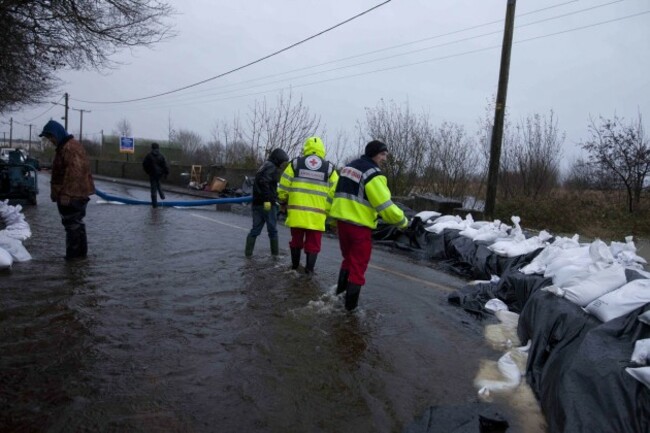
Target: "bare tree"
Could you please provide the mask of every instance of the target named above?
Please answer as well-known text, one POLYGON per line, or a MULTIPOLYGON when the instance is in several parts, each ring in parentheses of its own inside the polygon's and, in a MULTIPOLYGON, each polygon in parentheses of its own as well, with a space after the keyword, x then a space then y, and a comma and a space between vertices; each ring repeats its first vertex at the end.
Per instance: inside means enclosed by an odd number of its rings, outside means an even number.
POLYGON ((202 159, 206 157, 202 152, 205 146, 204 145, 202 137, 197 133, 184 129, 179 129, 176 135, 176 141, 181 148, 183 153, 183 159, 188 163, 207 162, 209 161, 198 161, 202 159))
POLYGON ((589 131, 591 138, 581 144, 582 148, 589 152, 590 162, 602 170, 616 176, 624 186, 627 194, 627 206, 629 212, 634 212, 640 203, 644 182, 650 170, 650 144, 644 132, 642 117, 639 112, 638 119, 627 124, 623 124, 623 119, 615 115, 612 119, 606 119, 601 116, 599 125, 592 119, 590 119, 589 131))
POLYGON ((176 138, 176 130, 174 129, 172 120, 171 115, 168 115, 168 142, 170 146, 173 146, 175 142, 176 138))
POLYGON ((247 140, 256 151, 264 157, 268 156, 273 149, 278 148, 285 150, 290 157, 298 156, 301 152, 304 140, 313 135, 322 135, 319 129, 321 120, 318 116, 310 114, 309 109, 303 105, 302 96, 298 101, 294 101, 292 91, 285 97, 282 93, 278 96, 275 107, 269 107, 265 98, 262 102, 256 101, 249 114, 249 120, 246 136, 247 140))
POLYGON ((216 122, 211 131, 211 140, 208 146, 210 149, 210 154, 215 162, 233 167, 248 168, 257 168, 262 162, 261 156, 257 149, 244 139, 244 133, 239 116, 235 116, 231 123, 221 122, 216 122))
POLYGON ((462 198, 467 194, 471 182, 476 174, 476 169, 479 163, 479 155, 475 144, 469 138, 461 125, 448 122, 443 122, 439 127, 432 131, 431 137, 428 141, 429 149, 424 179, 424 183, 437 193, 447 197, 456 198, 462 198))
POLYGON ((114 134, 121 137, 132 137, 132 128, 131 124, 129 120, 125 118, 122 118, 116 125, 116 129, 114 130, 114 134))
MULTIPOLYGON (((490 157, 491 140, 493 127, 495 97, 486 106, 483 117, 479 118, 478 122, 477 139, 479 146, 479 163, 477 167, 480 181, 475 194, 480 195, 487 182, 488 168, 490 157)), ((498 181, 498 193, 503 197, 509 197, 514 195, 513 187, 514 183, 509 180, 512 175, 515 166, 512 149, 513 147, 513 140, 512 127, 509 118, 509 113, 506 108, 503 133, 503 138, 498 181)))
POLYGON ((0 34, 2 42, 0 46, 0 56, 2 63, 0 70, 0 113, 24 104, 41 102, 59 83, 55 76, 56 71, 63 69, 103 68, 114 65, 108 58, 124 47, 149 46, 171 35, 170 26, 164 20, 174 12, 168 4, 160 0, 74 0, 40 1, 0 1, 0 34))
POLYGON ((342 130, 338 130, 332 139, 327 133, 322 136, 326 149, 326 159, 333 163, 336 167, 340 168, 352 157, 351 150, 356 145, 352 145, 348 134, 342 130))
POLYGON ((386 104, 382 99, 375 108, 366 108, 366 122, 361 129, 366 139, 378 139, 385 142, 389 150, 389 157, 383 169, 392 191, 397 195, 408 194, 415 184, 418 177, 422 172, 427 146, 427 136, 428 124, 426 116, 414 116, 406 102, 403 109, 393 102, 386 104))
POLYGON ((558 184, 560 173, 560 163, 562 156, 565 134, 558 131, 558 122, 551 110, 549 117, 536 114, 529 116, 518 124, 515 139, 509 155, 512 159, 513 166, 515 172, 516 186, 523 195, 535 199, 541 194, 549 193, 552 188, 558 184))
POLYGON ((598 189, 599 182, 602 178, 599 174, 599 170, 594 165, 582 158, 579 158, 573 162, 569 169, 568 175, 564 181, 564 186, 567 188, 582 191, 593 189, 598 189))

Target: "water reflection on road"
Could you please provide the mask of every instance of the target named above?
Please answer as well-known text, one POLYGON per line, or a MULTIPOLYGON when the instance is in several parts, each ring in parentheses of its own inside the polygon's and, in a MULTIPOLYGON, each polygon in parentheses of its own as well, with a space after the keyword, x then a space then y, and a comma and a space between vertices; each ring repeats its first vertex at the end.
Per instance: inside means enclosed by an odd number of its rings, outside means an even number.
MULTIPOLYGON (((62 259, 65 237, 54 206, 41 194, 39 206, 24 209, 34 235, 25 243, 34 260, 16 265, 11 272, 0 276, 0 431, 231 432, 400 432, 431 405, 462 408, 479 405, 472 383, 480 359, 498 356, 483 342, 482 325, 446 305, 446 293, 434 291, 430 286, 370 269, 358 314, 346 314, 340 300, 328 292, 338 270, 340 254, 335 240, 325 239, 315 278, 311 280, 287 270, 288 257, 272 258, 265 237, 260 238, 253 260, 243 258, 243 242, 250 218, 209 208, 180 209, 89 203, 87 219, 90 255, 88 260, 69 264, 62 259)), ((421 278, 454 285, 460 282, 380 249, 373 253, 373 263, 421 278)), ((115 194, 145 199, 149 192, 137 188, 97 182, 101 188, 115 194)), ((281 238, 286 255, 287 230, 281 229, 281 238)), ((48 176, 41 176, 42 190, 46 192, 48 176)))

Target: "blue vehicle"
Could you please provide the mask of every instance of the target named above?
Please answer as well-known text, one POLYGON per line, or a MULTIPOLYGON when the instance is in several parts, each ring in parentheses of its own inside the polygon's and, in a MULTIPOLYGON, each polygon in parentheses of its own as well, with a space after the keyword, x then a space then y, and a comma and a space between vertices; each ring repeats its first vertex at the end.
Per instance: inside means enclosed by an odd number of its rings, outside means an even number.
POLYGON ((39 164, 38 160, 28 157, 21 150, 13 149, 7 152, 8 156, 7 160, 0 158, 0 200, 4 200, 9 199, 10 203, 15 202, 26 203, 36 205, 38 190, 37 173, 39 169, 39 164))

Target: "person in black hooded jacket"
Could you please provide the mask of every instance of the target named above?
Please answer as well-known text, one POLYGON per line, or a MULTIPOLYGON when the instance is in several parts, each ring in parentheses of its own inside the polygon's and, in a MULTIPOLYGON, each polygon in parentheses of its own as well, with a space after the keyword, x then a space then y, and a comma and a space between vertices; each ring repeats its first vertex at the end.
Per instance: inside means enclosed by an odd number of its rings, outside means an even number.
POLYGON ((169 171, 165 157, 160 152, 158 143, 151 143, 151 150, 145 157, 143 161, 143 168, 149 177, 150 179, 151 201, 152 207, 157 208, 157 197, 159 193, 161 199, 164 200, 165 196, 160 183, 160 179, 168 177, 169 171))
POLYGON ((280 169, 289 159, 287 154, 284 150, 277 148, 271 152, 270 156, 258 170, 255 176, 253 187, 252 215, 253 219, 253 226, 246 239, 245 254, 248 258, 252 255, 256 239, 260 234, 265 224, 266 224, 272 255, 278 255, 279 251, 278 241, 277 222, 278 205, 277 202, 277 186, 279 179, 280 169))

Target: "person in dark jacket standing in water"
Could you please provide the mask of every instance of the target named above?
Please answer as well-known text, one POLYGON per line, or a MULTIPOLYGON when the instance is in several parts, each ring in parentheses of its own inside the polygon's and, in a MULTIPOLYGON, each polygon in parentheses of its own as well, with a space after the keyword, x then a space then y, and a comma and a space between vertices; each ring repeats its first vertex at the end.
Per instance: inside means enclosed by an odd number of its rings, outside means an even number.
POLYGON ((50 120, 44 127, 39 136, 45 138, 53 144, 56 148, 51 170, 51 200, 57 203, 58 210, 66 233, 66 260, 81 259, 87 257, 87 238, 85 225, 83 221, 90 195, 94 194, 95 188, 86 152, 82 144, 69 134, 60 123, 50 120))
POLYGON ((270 246, 272 255, 278 255, 279 251, 277 225, 278 204, 277 187, 281 168, 289 159, 287 153, 283 150, 279 148, 272 151, 267 161, 260 167, 255 176, 253 187, 252 215, 253 219, 253 226, 246 239, 245 252, 246 257, 251 257, 254 249, 256 238, 260 235, 265 223, 270 241, 270 246))
POLYGON ((372 247, 372 230, 376 229, 378 216, 387 224, 395 225, 401 229, 407 228, 408 222, 403 211, 392 201, 386 178, 380 168, 385 162, 388 156, 388 149, 385 143, 378 140, 372 140, 366 145, 364 155, 345 166, 341 171, 329 216, 337 220, 338 234, 343 260, 340 269, 336 293, 337 295, 345 292, 345 308, 351 312, 357 307, 361 288, 365 283, 365 275, 371 255, 372 247))
POLYGON ((150 178, 151 203, 153 208, 157 208, 157 197, 159 193, 161 199, 164 200, 165 196, 160 183, 161 178, 167 178, 169 171, 165 157, 160 152, 158 143, 151 143, 151 150, 145 157, 143 161, 143 168, 150 178))

